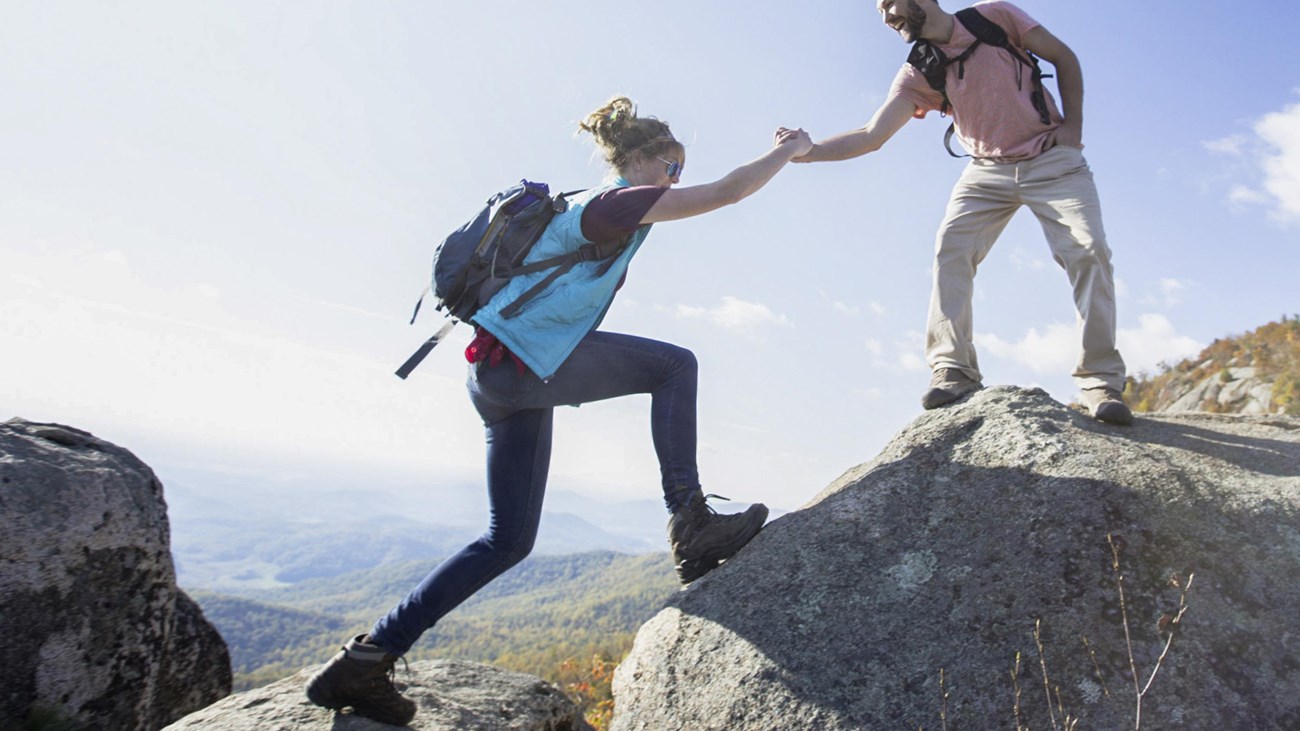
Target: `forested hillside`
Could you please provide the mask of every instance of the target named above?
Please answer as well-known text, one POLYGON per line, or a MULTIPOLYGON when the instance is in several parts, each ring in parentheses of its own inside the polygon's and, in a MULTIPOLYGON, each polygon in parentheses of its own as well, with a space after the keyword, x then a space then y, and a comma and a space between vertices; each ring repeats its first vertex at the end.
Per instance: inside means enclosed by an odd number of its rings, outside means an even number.
MULTIPOLYGON (((533 556, 497 580, 452 613, 407 656, 411 659, 450 658, 490 662, 510 669, 533 673, 564 685, 577 668, 586 668, 595 656, 616 661, 627 651, 637 628, 678 588, 668 556, 661 554, 630 556, 607 551, 565 556, 533 556)), ((241 598, 199 591, 192 594, 230 646, 237 690, 255 687, 327 660, 349 635, 363 632, 423 577, 435 562, 418 560, 325 579, 305 581, 290 588, 246 592, 241 598)))
POLYGON ((1245 334, 1217 339, 1196 357, 1172 365, 1166 364, 1155 375, 1141 374, 1130 381, 1126 390, 1127 398, 1137 411, 1203 411, 1219 413, 1273 413, 1300 414, 1300 316, 1283 316, 1279 321, 1269 323, 1245 334))

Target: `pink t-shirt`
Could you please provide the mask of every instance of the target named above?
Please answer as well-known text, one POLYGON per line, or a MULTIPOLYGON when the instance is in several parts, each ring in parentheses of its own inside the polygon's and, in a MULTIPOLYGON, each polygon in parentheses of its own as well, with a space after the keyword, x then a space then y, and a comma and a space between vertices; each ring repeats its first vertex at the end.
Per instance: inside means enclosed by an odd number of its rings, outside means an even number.
MULTIPOLYGON (((1029 97, 1033 90, 1032 70, 1003 49, 982 43, 965 62, 964 78, 958 78, 958 63, 947 68, 946 87, 958 141, 975 157, 1011 162, 1032 158, 1042 153, 1047 136, 1060 125, 1062 118, 1053 96, 1044 88, 1051 124, 1043 124, 1029 97)), ((916 106, 915 117, 924 118, 928 112, 941 110, 944 96, 929 86, 923 75, 905 62, 894 80, 889 95, 905 98, 916 106)), ((1004 29, 1012 46, 1023 49, 1023 36, 1039 24, 1018 7, 1001 0, 991 0, 974 5, 984 16, 1004 29)), ((937 46, 949 59, 958 56, 976 40, 960 21, 954 20, 954 28, 950 42, 937 46)))

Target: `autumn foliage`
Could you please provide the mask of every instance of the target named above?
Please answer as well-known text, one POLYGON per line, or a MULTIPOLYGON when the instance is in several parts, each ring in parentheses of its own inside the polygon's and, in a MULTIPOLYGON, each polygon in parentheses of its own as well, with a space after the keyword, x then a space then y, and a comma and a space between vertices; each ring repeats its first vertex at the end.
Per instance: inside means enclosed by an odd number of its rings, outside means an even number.
MULTIPOLYGON (((1185 360, 1173 365, 1163 364, 1156 375, 1141 374, 1129 380, 1126 389, 1126 400, 1138 411, 1158 411, 1168 406, 1191 386, 1213 377, 1226 380, 1231 378, 1231 368, 1255 368, 1257 378, 1273 382, 1269 412, 1300 415, 1300 316, 1283 316, 1280 321, 1270 323, 1242 335, 1215 340, 1195 358, 1185 360)), ((1208 403, 1203 410, 1218 411, 1215 403, 1208 403)))

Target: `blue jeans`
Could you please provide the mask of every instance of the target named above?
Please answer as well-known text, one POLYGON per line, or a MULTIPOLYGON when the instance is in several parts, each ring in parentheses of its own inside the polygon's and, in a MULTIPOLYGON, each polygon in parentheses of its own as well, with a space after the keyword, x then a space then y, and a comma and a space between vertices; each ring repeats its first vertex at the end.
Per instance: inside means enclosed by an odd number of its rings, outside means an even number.
POLYGON ((487 480, 490 510, 488 531, 433 570, 407 597, 376 623, 370 633, 371 641, 394 655, 402 655, 438 620, 531 552, 537 534, 550 459, 553 408, 639 393, 652 394, 651 429, 668 509, 674 510, 679 488, 699 488, 696 460, 696 418, 697 362, 691 351, 663 342, 615 333, 590 332, 550 380, 543 383, 530 370, 520 374, 510 360, 491 368, 484 362, 471 367, 468 385, 470 399, 486 424, 487 480))

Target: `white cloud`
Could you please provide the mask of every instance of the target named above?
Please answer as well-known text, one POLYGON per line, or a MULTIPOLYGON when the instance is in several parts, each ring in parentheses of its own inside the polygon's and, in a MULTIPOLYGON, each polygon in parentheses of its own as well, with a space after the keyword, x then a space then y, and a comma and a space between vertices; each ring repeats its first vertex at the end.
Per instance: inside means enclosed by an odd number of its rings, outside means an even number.
POLYGON ((1247 141, 1246 135, 1236 134, 1217 140, 1207 141, 1202 143, 1203 147, 1212 153, 1236 156, 1240 156, 1247 141))
POLYGON ((475 415, 465 396, 460 364, 451 356, 429 364, 405 383, 391 375, 392 364, 381 354, 320 344, 220 309, 220 291, 214 284, 174 282, 155 287, 134 273, 122 252, 77 249, 32 256, 0 250, 0 339, 6 352, 21 353, 24 357, 0 359, 0 420, 13 416, 73 424, 102 434, 145 434, 177 444, 203 444, 215 456, 232 452, 285 455, 316 461, 368 459, 391 465, 430 466, 428 443, 435 438, 444 451, 438 463, 463 470, 476 469, 481 446, 475 415))
POLYGON ((855 317, 861 314, 864 308, 878 318, 883 317, 887 311, 884 305, 874 300, 869 300, 864 304, 850 303, 839 300, 834 300, 824 292, 820 293, 823 300, 837 313, 848 316, 855 317))
POLYGON ((1116 275, 1114 278, 1114 284, 1117 298, 1123 298, 1129 295, 1130 289, 1126 281, 1123 277, 1116 275))
POLYGON ((1042 270, 1046 268, 1046 261, 1042 258, 1033 256, 1028 250, 1022 247, 1017 247, 1011 253, 1010 260, 1017 271, 1032 270, 1042 270))
POLYGON ((791 323, 785 315, 777 314, 763 304, 749 302, 730 296, 724 296, 721 304, 710 308, 681 305, 677 306, 677 315, 684 318, 703 319, 711 323, 729 330, 750 334, 764 326, 789 326, 791 323))
POLYGON ((1300 224, 1300 102, 1286 107, 1281 111, 1267 114, 1254 123, 1252 128, 1253 136, 1237 135, 1202 143, 1211 153, 1230 156, 1254 168, 1249 174, 1257 183, 1235 183, 1229 187, 1228 200, 1235 206, 1249 206, 1266 205, 1272 207, 1271 216, 1282 225, 1300 224))
POLYGON ((1271 149, 1263 161, 1264 189, 1275 198, 1278 206, 1274 213, 1281 221, 1300 224, 1300 104, 1293 104, 1281 112, 1268 114, 1255 125, 1255 132, 1271 149))
POLYGON ((221 295, 221 289, 215 285, 208 283, 201 283, 193 286, 192 289, 193 293, 200 297, 207 299, 219 299, 221 295))
POLYGON ((905 351, 899 353, 897 359, 896 363, 898 367, 905 371, 916 372, 923 372, 929 370, 923 358, 916 352, 905 351))
POLYGON ((1195 284, 1190 280, 1182 280, 1174 278, 1162 278, 1158 284, 1158 292, 1153 292, 1142 298, 1141 303, 1146 306, 1157 306, 1169 308, 1179 305, 1183 300, 1183 294, 1192 288, 1195 284))
POLYGON ((1130 374, 1135 374, 1141 371, 1154 372, 1162 362, 1172 363, 1198 354, 1204 346, 1191 338, 1177 333, 1172 323, 1163 314, 1149 314, 1140 315, 1138 328, 1120 328, 1117 334, 1117 342, 1130 374))
POLYGON ((883 352, 883 345, 879 340, 873 339, 867 339, 865 342, 865 346, 869 352, 876 356, 880 356, 883 352))
MULTIPOLYGON (((995 335, 976 335, 976 342, 981 349, 995 356, 1017 362, 1034 372, 1048 374, 1073 371, 1080 348, 1079 332, 1074 324, 1054 323, 1042 328, 1030 328, 1024 336, 1015 342, 1009 342, 995 335)), ((1118 328, 1116 342, 1131 375, 1141 371, 1153 372, 1163 362, 1175 362, 1198 353, 1204 347, 1193 339, 1178 333, 1168 318, 1161 314, 1148 313, 1140 316, 1138 326, 1134 328, 1118 328)))
POLYGON ((1247 187, 1243 185, 1237 184, 1230 189, 1228 197, 1231 203, 1238 206, 1245 205, 1256 205, 1268 203, 1269 199, 1265 194, 1247 187))
POLYGON ((923 357, 925 340, 925 335, 919 331, 909 331, 900 339, 896 339, 893 343, 896 353, 894 362, 892 366, 907 372, 926 372, 930 370, 923 357))
POLYGON ((980 349, 1000 358, 1014 361, 1038 373, 1057 373, 1072 370, 1077 360, 1080 345, 1078 332, 1075 324, 1051 323, 1041 331, 1037 328, 1030 328, 1019 341, 1011 342, 992 334, 976 334, 975 339, 980 349))

